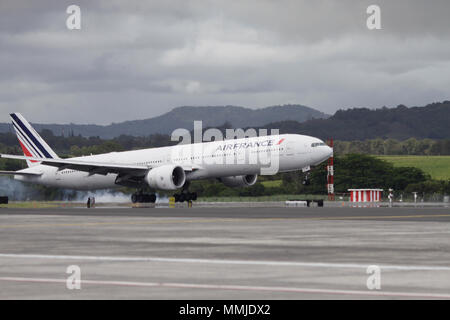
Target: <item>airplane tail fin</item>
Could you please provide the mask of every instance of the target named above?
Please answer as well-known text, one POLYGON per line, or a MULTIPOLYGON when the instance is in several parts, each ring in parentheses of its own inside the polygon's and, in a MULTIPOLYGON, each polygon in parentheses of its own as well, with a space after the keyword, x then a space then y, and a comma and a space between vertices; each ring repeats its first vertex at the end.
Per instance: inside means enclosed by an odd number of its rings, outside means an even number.
MULTIPOLYGON (((12 122, 14 128, 18 139, 25 156, 35 157, 40 158, 51 158, 56 159, 60 158, 57 155, 28 122, 20 113, 12 113, 10 115, 12 122)), ((31 167, 39 164, 39 161, 27 160, 28 167, 31 167)))

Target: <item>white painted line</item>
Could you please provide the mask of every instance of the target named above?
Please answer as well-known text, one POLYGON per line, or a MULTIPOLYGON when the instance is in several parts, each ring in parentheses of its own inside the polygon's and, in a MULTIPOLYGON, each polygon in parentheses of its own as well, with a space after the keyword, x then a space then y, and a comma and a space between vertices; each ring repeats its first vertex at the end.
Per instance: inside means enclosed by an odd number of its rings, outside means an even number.
MULTIPOLYGON (((387 297, 429 298, 432 299, 450 299, 450 294, 426 293, 422 293, 379 291, 346 290, 334 289, 319 289, 309 288, 287 287, 248 286, 234 285, 197 284, 187 283, 168 283, 146 282, 114 281, 88 280, 81 280, 81 286, 88 285, 105 285, 130 287, 148 287, 171 288, 199 289, 218 290, 252 291, 263 292, 285 292, 294 293, 317 294, 344 295, 387 297)), ((31 283, 66 283, 65 279, 8 277, 0 277, 0 281, 20 282, 31 283)))
POLYGON ((76 260, 99 261, 122 262, 158 262, 181 263, 208 264, 241 265, 277 266, 298 267, 312 267, 335 268, 366 268, 370 265, 376 265, 385 270, 421 271, 450 271, 450 267, 440 266, 389 265, 385 265, 374 263, 360 264, 362 263, 338 263, 316 262, 279 261, 249 260, 230 260, 212 259, 178 258, 148 257, 125 257, 103 256, 89 256, 67 255, 53 255, 31 254, 12 254, 0 253, 0 258, 40 259, 57 260, 76 260))

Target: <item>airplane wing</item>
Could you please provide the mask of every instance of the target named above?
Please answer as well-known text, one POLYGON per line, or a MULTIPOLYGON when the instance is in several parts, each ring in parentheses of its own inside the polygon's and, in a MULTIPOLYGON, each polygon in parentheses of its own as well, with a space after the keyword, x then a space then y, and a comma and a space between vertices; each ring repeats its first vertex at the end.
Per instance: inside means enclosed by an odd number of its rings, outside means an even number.
MULTIPOLYGON (((39 161, 41 164, 56 167, 61 171, 67 169, 69 169, 87 172, 91 175, 98 174, 106 175, 109 173, 113 173, 137 177, 144 176, 152 167, 141 165, 114 163, 109 163, 89 161, 82 160, 64 159, 59 158, 55 159, 33 157, 14 155, 0 154, 0 158, 6 158, 10 159, 39 161)), ((201 168, 197 166, 188 166, 182 165, 183 170, 188 171, 193 171, 201 168)))
POLYGON ((105 175, 109 173, 125 174, 131 174, 134 176, 144 176, 151 167, 140 165, 135 165, 115 163, 105 163, 80 160, 62 159, 55 159, 31 157, 24 156, 0 154, 0 158, 4 158, 20 160, 28 160, 39 161, 41 164, 56 167, 60 170, 70 169, 87 172, 92 175, 95 174, 100 174, 105 175))
POLYGON ((39 176, 43 174, 41 173, 23 172, 18 171, 0 171, 0 175, 14 175, 31 176, 39 176))

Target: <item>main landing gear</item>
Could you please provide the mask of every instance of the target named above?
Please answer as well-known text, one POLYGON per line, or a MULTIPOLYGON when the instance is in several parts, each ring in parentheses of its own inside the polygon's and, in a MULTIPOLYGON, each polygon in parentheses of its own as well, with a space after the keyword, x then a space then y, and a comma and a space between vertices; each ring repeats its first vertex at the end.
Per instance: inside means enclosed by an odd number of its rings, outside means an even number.
POLYGON ((182 188, 182 189, 181 193, 177 194, 174 194, 175 202, 193 201, 197 200, 197 193, 195 192, 189 192, 188 187, 189 189, 190 182, 188 181, 186 181, 182 188))
MULTIPOLYGON (((131 199, 132 203, 155 203, 156 201, 156 195, 154 194, 146 194, 141 191, 132 194, 131 199)), ((175 198, 175 202, 185 202, 193 201, 197 200, 197 193, 195 192, 189 192, 187 188, 183 187, 181 193, 174 194, 173 197, 175 198)))
POLYGON ((142 192, 137 192, 132 194, 131 199, 132 203, 155 203, 156 199, 156 195, 154 194, 145 194, 142 192))
POLYGON ((189 193, 191 192, 183 192, 179 194, 174 194, 175 202, 193 201, 197 200, 197 193, 195 192, 189 193))

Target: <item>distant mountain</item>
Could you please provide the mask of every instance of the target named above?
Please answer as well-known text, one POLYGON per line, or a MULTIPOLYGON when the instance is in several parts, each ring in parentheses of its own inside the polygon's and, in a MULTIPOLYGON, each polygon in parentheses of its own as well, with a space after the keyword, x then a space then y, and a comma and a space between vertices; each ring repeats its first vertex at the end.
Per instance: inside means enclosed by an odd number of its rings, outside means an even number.
MULTIPOLYGON (((246 127, 259 127, 268 123, 289 120, 293 120, 299 123, 313 119, 328 118, 329 115, 308 107, 300 105, 284 105, 282 106, 273 106, 260 109, 252 109, 234 106, 216 106, 198 107, 188 106, 178 107, 160 116, 148 119, 122 122, 105 126, 97 125, 89 125, 69 124, 65 125, 51 124, 32 124, 38 132, 46 128, 52 131, 56 135, 67 134, 81 135, 86 137, 93 136, 98 136, 102 138, 113 138, 121 135, 142 136, 147 136, 154 133, 169 134, 175 129, 182 128, 193 130, 193 120, 203 120, 203 127, 214 127, 222 125, 226 122, 235 128, 246 127)), ((0 132, 6 132, 12 129, 9 124, 0 124, 0 132)))
MULTIPOLYGON (((233 128, 277 128, 282 133, 292 133, 305 134, 325 139, 332 137, 337 140, 343 140, 347 141, 380 138, 392 138, 402 140, 413 137, 419 139, 450 139, 450 101, 445 101, 441 103, 434 103, 421 107, 408 107, 401 105, 395 108, 388 108, 384 107, 379 109, 355 108, 337 111, 334 115, 330 116, 311 108, 299 105, 274 106, 261 109, 254 109, 232 106, 200 107, 178 107, 169 112, 154 118, 116 123, 106 126, 69 124, 65 125, 51 124, 32 124, 38 131, 49 129, 58 136, 64 133, 65 137, 71 133, 87 137, 94 136, 107 139, 122 135, 141 136, 147 136, 154 133, 169 134, 176 128, 185 128, 192 131, 194 120, 203 120, 203 127, 222 127, 226 121, 233 128)), ((11 124, 0 124, 0 132, 7 132, 11 130, 11 124)))
POLYGON ((407 139, 412 137, 420 139, 428 138, 433 139, 450 139, 450 101, 445 101, 441 103, 433 103, 423 107, 413 107, 409 108, 403 105, 393 108, 384 108, 372 110, 365 108, 356 108, 345 110, 339 110, 333 116, 326 119, 316 119, 301 123, 294 121, 286 121, 276 122, 263 126, 265 128, 278 128, 281 133, 292 133, 305 134, 326 139, 332 137, 337 140, 343 140, 347 141, 380 138, 390 138, 402 140, 407 139))

